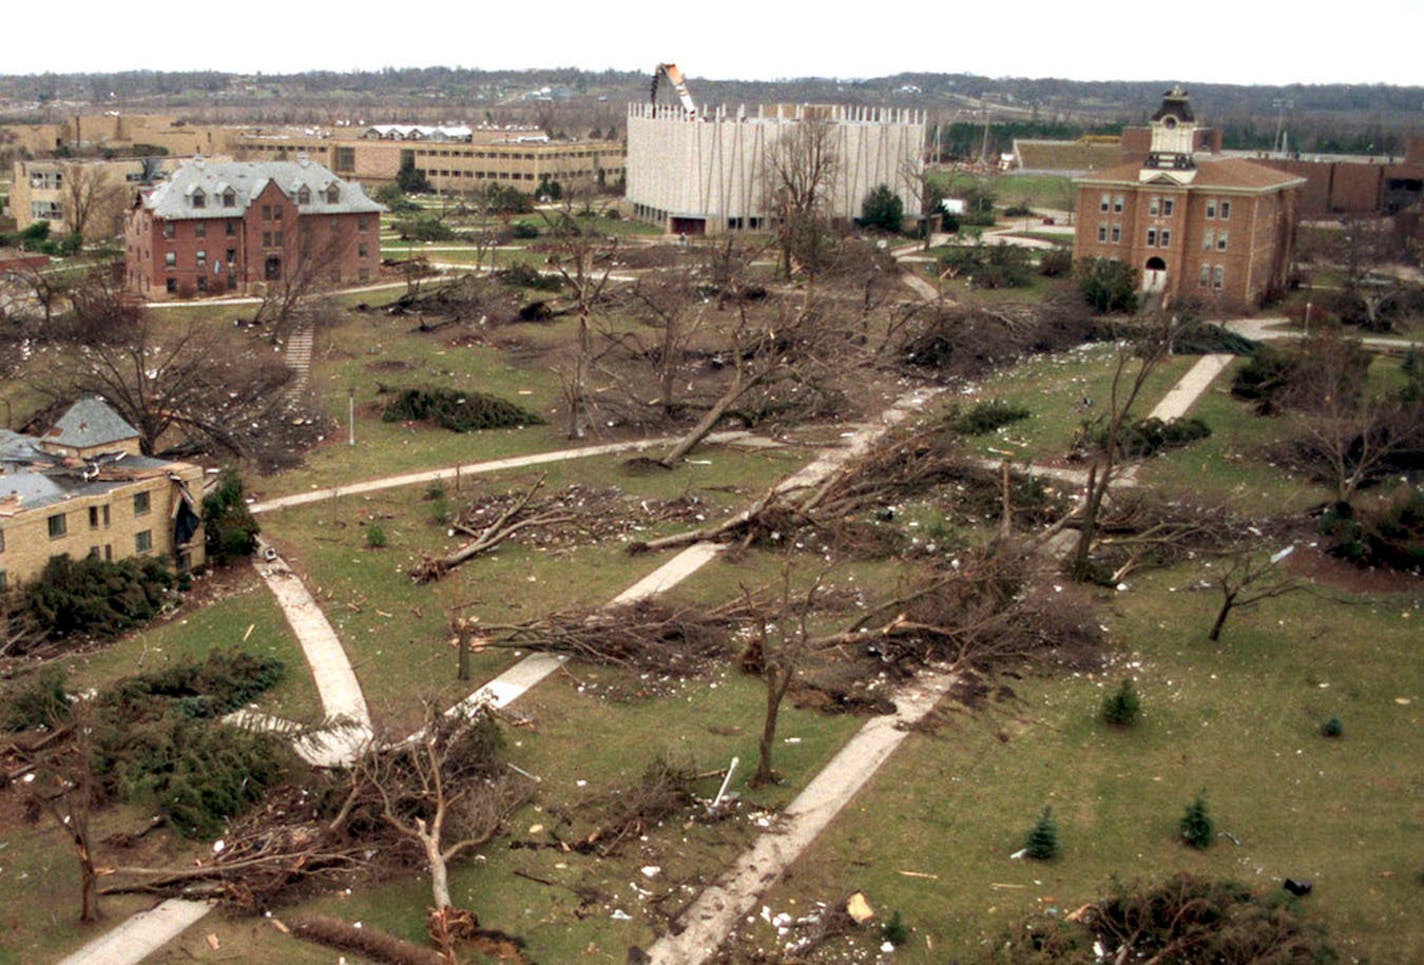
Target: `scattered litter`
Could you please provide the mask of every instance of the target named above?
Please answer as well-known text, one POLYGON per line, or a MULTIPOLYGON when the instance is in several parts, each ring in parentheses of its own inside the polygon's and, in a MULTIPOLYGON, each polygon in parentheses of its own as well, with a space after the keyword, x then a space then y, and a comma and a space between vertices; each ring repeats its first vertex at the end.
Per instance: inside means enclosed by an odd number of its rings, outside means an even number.
POLYGON ((649 879, 656 877, 661 871, 660 866, 648 865, 650 866, 644 866, 640 869, 642 874, 649 879))
POLYGON ((881 954, 889 954, 893 953, 895 949, 895 945, 889 941, 884 941, 880 947, 881 954))
POLYGON ((632 916, 620 909, 616 909, 612 912, 611 916, 612 920, 625 921, 631 920, 632 916))
POLYGON ((529 827, 528 833, 532 835, 540 833, 544 830, 544 826, 541 824, 534 824, 529 827))
POLYGON ((208 933, 205 937, 205 941, 212 950, 216 951, 220 949, 220 942, 218 936, 214 933, 208 933))
POLYGON ((925 873, 903 870, 899 870, 898 874, 907 877, 931 880, 939 880, 939 876, 935 874, 925 873))
POLYGON ((846 906, 847 914, 858 924, 863 924, 874 917, 874 911, 862 892, 856 892, 849 897, 846 906))
POLYGON ((1010 855, 1010 859, 1016 860, 1024 858, 1027 854, 1027 848, 1023 848, 1010 855))
POLYGON ((225 840, 220 838, 212 844, 212 849, 215 854, 220 854, 225 848, 225 840))

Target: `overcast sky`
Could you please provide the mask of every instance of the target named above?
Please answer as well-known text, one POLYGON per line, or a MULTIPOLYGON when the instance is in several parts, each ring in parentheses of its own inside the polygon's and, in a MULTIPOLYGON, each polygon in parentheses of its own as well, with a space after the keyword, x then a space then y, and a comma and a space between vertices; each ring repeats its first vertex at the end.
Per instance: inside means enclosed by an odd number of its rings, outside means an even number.
POLYGON ((676 61, 690 78, 765 79, 811 76, 858 78, 913 71, 1104 80, 1175 80, 1244 83, 1357 83, 1424 84, 1424 67, 1416 52, 1424 36, 1424 0, 1305 0, 1290 4, 1241 0, 1153 3, 1136 0, 1091 0, 1085 3, 996 0, 791 3, 763 0, 565 2, 528 3, 434 0, 419 3, 321 4, 252 0, 239 4, 123 4, 109 0, 70 0, 54 9, 28 2, 5 11, 6 32, 13 36, 0 59, 0 73, 212 69, 237 72, 288 72, 442 65, 492 69, 565 66, 649 70, 660 61, 676 61), (29 30, 17 22, 28 14, 37 21, 29 30))

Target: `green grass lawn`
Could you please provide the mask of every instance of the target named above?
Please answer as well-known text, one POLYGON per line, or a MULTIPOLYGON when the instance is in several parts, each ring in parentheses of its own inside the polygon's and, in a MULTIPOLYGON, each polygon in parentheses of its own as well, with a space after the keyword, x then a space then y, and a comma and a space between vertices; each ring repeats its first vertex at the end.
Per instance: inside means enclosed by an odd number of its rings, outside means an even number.
MULTIPOLYGON (((233 647, 282 660, 286 669, 282 680, 258 700, 258 711, 305 723, 319 723, 323 712, 303 653, 272 594, 249 567, 241 563, 229 573, 205 579, 222 579, 226 589, 220 599, 209 605, 181 611, 174 616, 96 649, 67 659, 72 685, 79 688, 101 688, 124 676, 154 672, 184 660, 200 661, 210 652, 233 647)), ((198 577, 195 592, 203 592, 203 577, 198 577)))
POLYGON ((1063 208, 1071 207, 1073 192, 1071 179, 1063 176, 1040 174, 1026 174, 1010 173, 993 178, 989 182, 1000 206, 1022 203, 1032 206, 1063 208))
MULTIPOLYGON (((1030 410, 1030 417, 985 436, 965 438, 968 451, 997 458, 1007 457, 1016 461, 1058 459, 1065 456, 1081 420, 1108 409, 1112 379, 1116 366, 1116 346, 1092 344, 1066 352, 1036 357, 996 373, 977 383, 973 395, 959 397, 958 404, 967 409, 977 401, 999 398, 1030 410), (1084 398, 1094 401, 1091 407, 1082 405, 1084 398)), ((1197 360, 1192 357, 1174 357, 1159 365, 1149 378, 1132 413, 1139 418, 1145 417, 1170 388, 1197 360)), ((1127 387, 1136 371, 1137 362, 1130 359, 1122 383, 1127 387)))
MULTIPOLYGON (((446 613, 457 607, 487 623, 518 622, 555 609, 601 605, 667 560, 665 555, 630 556, 620 543, 551 551, 511 544, 461 567, 436 584, 416 587, 405 574, 425 554, 444 554, 464 540, 447 538, 445 526, 432 519, 431 504, 423 499, 425 486, 348 497, 263 515, 263 529, 305 578, 308 588, 317 596, 347 650, 375 717, 408 726, 418 720, 420 699, 429 697, 452 702, 515 660, 509 651, 488 650, 474 660, 474 684, 455 680, 455 652, 448 644, 446 613), (382 527, 388 546, 370 550, 366 536, 372 523, 382 527)), ((689 491, 705 501, 709 518, 742 506, 804 461, 796 452, 745 452, 715 446, 681 468, 648 476, 627 476, 620 467, 624 457, 600 457, 466 483, 483 491, 523 490, 547 470, 546 491, 553 493, 573 481, 600 488, 614 486, 637 498, 671 498, 689 491)))
MULTIPOLYGON (((1061 915, 1104 893, 1108 877, 1160 877, 1180 869, 1272 889, 1288 876, 1312 879, 1316 892, 1301 903, 1309 920, 1327 925, 1348 960, 1409 961, 1424 942, 1424 923, 1418 913, 1418 854, 1408 844, 1424 819, 1417 792, 1417 747, 1424 674, 1415 654, 1420 610, 1405 598, 1359 599, 1344 604, 1300 594, 1232 615, 1219 645, 1205 641, 1218 597, 1186 589, 1210 571, 1198 565, 1135 577, 1130 592, 1105 600, 1103 615, 1118 662, 1107 674, 1005 679, 1010 688, 972 714, 955 705, 941 709, 946 722, 933 733, 915 734, 763 903, 794 915, 814 900, 836 901, 861 889, 884 918, 897 909, 913 930, 908 961, 970 960, 1009 922, 1029 912, 1057 908, 1061 915), (1235 835, 1200 853, 1178 844, 1176 825, 1186 804, 1203 788, 1218 829, 1235 835), (1144 720, 1128 731, 1110 730, 1094 716, 1107 688, 1131 676, 1143 696, 1144 720), (1010 859, 1043 806, 1050 805, 1061 830, 1063 857, 1047 864, 1010 859), (1320 737, 1321 722, 1333 715, 1345 722, 1343 739, 1320 737)), ((773 939, 760 921, 750 931, 762 943, 773 939)))

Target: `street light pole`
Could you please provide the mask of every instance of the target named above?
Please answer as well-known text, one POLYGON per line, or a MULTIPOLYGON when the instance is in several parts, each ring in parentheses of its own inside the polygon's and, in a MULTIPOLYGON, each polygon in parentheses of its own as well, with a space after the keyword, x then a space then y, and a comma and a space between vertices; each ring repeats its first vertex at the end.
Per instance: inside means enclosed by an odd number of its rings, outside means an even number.
POLYGON ((349 438, 348 445, 354 447, 355 443, 354 420, 354 386, 348 387, 348 426, 349 438))

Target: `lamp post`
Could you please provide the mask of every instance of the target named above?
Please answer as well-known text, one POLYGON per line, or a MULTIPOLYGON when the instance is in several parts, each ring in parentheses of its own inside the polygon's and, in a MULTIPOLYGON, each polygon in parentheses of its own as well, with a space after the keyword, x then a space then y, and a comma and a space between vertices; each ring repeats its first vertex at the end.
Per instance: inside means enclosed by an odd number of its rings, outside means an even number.
POLYGON ((348 386, 348 432, 349 436, 348 445, 354 447, 355 443, 354 420, 354 386, 348 386))

